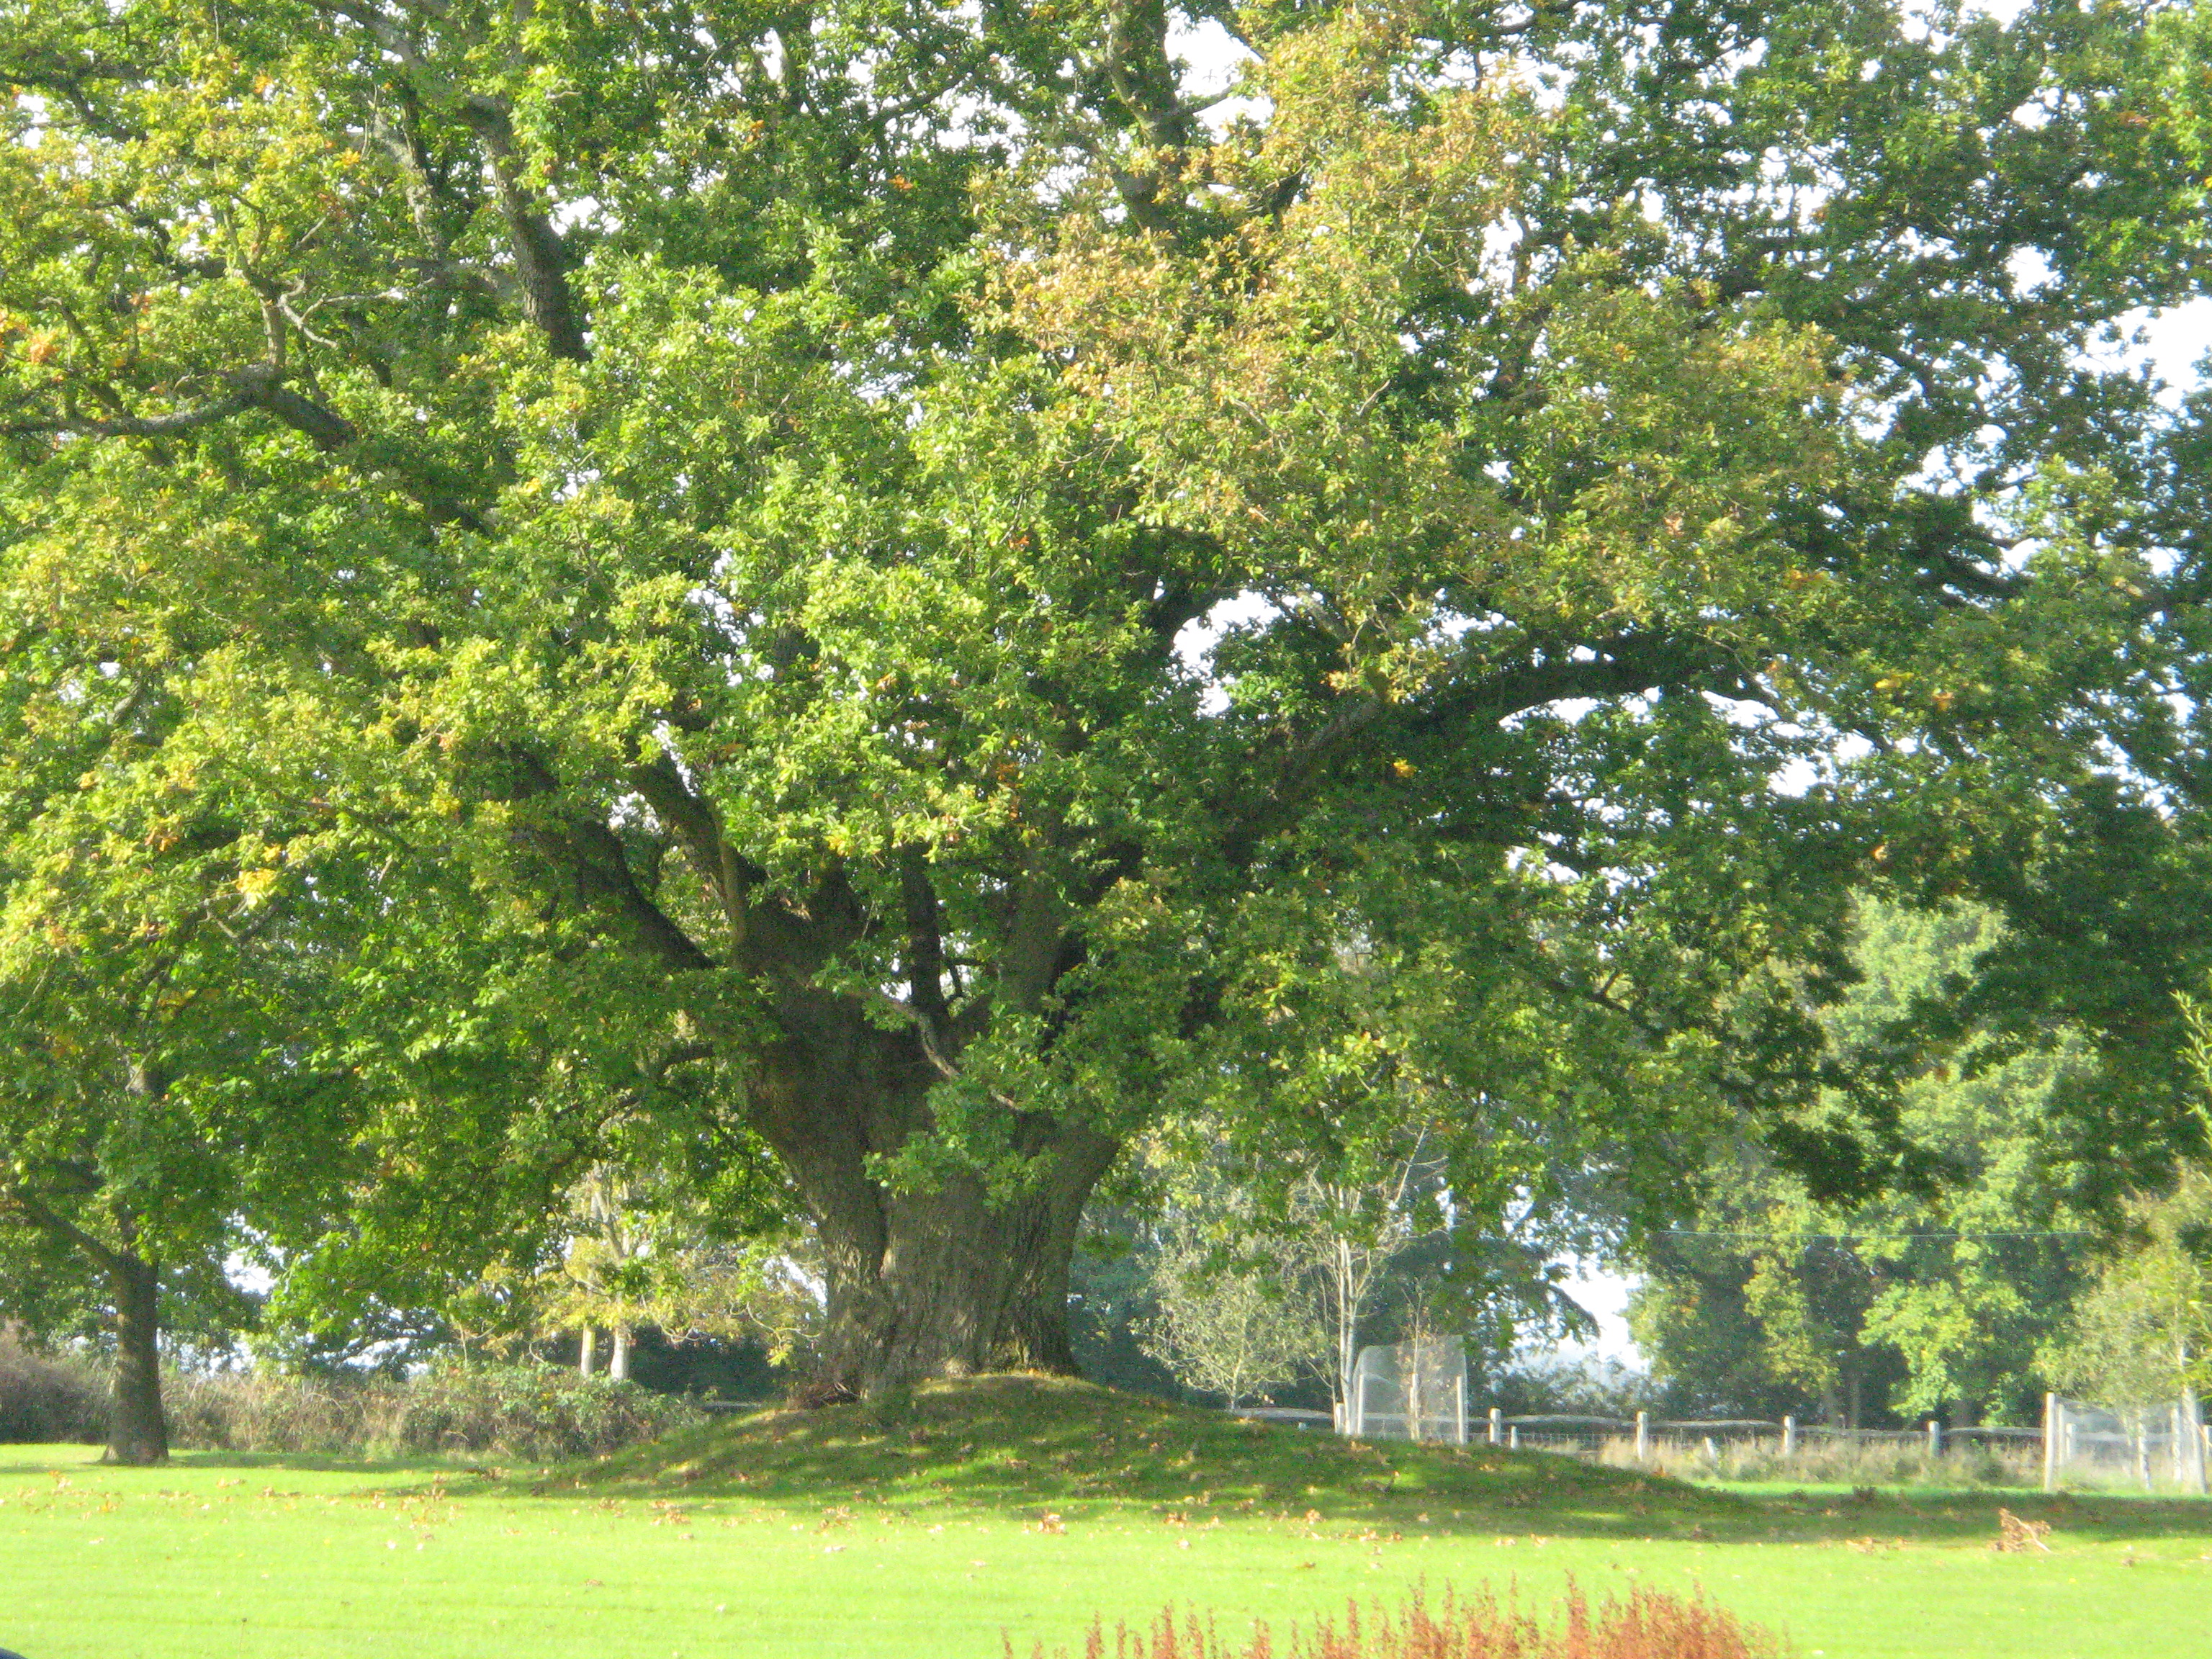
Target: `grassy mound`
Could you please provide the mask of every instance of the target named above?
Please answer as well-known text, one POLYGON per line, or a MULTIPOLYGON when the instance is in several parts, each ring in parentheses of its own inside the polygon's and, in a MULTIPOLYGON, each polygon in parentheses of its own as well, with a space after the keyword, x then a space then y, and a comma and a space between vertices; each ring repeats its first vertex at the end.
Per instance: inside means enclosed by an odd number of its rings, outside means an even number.
POLYGON ((1534 1452, 1346 1441, 1334 1436, 1249 1422, 1063 1378, 1009 1375, 927 1384, 892 1400, 805 1411, 775 1410, 683 1431, 537 1482, 538 1492, 586 1491, 603 1496, 738 1496, 770 1501, 960 1504, 1067 1514, 1119 1507, 1443 1528, 1571 1526, 1577 1530, 1688 1533, 1742 1511, 1741 1501, 1665 1479, 1534 1452))

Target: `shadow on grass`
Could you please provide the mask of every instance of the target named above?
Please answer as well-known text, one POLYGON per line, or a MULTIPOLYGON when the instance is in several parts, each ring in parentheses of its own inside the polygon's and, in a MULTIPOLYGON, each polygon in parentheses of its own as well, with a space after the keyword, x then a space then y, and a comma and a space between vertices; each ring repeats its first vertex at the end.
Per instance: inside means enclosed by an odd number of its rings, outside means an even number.
POLYGON ((478 1489, 690 1504, 730 1498, 830 1512, 871 1507, 990 1510, 1038 1521, 1132 1512, 1192 1527, 1242 1517, 1378 1536, 1538 1534, 1565 1538, 1851 1543, 1994 1541, 2001 1534, 2000 1508, 2079 1539, 2212 1534, 2212 1504, 2006 1492, 1733 1492, 1543 1453, 1362 1442, 1253 1423, 1055 1377, 997 1376, 927 1385, 886 1401, 720 1420, 533 1480, 484 1484, 478 1489))
MULTIPOLYGON (((355 1455, 240 1452, 219 1449, 174 1449, 167 1462, 153 1468, 185 1471, 289 1470, 358 1474, 369 1478, 418 1475, 428 1478, 451 1477, 477 1472, 482 1460, 447 1457, 368 1458, 355 1455)), ((87 1471, 120 1472, 120 1467, 106 1462, 102 1446, 55 1443, 0 1444, 0 1478, 87 1471)))
POLYGON ((1582 1534, 1638 1537, 1753 1525, 1755 1513, 1741 1498, 1659 1477, 1535 1453, 1346 1441, 1329 1435, 1256 1424, 1055 1377, 996 1376, 924 1386, 889 1400, 808 1412, 775 1411, 706 1425, 528 1483, 532 1492, 692 1500, 726 1496, 793 1505, 948 1506, 1070 1518, 1128 1510, 1196 1525, 1242 1516, 1402 1532, 1582 1534))

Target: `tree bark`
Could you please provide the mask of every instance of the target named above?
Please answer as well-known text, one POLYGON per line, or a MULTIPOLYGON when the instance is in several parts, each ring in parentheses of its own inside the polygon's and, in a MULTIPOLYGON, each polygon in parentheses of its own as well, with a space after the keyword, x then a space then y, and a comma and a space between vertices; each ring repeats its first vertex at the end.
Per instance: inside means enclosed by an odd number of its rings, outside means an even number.
POLYGON ((139 1467, 167 1461, 168 1447, 162 1401, 159 1356, 158 1266, 126 1249, 114 1252, 107 1273, 115 1310, 116 1347, 107 1454, 110 1462, 139 1467))
MULTIPOLYGON (((166 1422, 162 1404, 159 1352, 159 1264, 140 1252, 141 1237, 134 1218, 118 1210, 114 1218, 120 1243, 111 1245, 24 1188, 0 1188, 5 1208, 79 1252, 106 1283, 114 1310, 116 1353, 111 1390, 107 1460, 121 1464, 141 1465, 166 1462, 168 1452, 166 1422)), ((133 1066, 131 1087, 143 1091, 149 1073, 133 1066)))
POLYGON ((956 1176, 933 1192, 883 1195, 876 1218, 849 1218, 825 1211, 819 1218, 830 1270, 826 1376, 840 1388, 864 1396, 918 1379, 1018 1369, 1071 1374, 1076 1370, 1066 1316, 1070 1261, 1084 1199, 1103 1170, 1078 1175, 1065 1166, 1044 1189, 994 1202, 973 1176, 956 1176))
POLYGON ((818 1218, 830 1268, 826 1376, 840 1389, 865 1396, 912 1380, 1012 1369, 1073 1373, 1076 1368, 1066 1321, 1069 1265, 1079 1212, 1097 1173, 1072 1179, 1065 1170, 1049 1188, 994 1202, 973 1176, 957 1176, 930 1193, 883 1194, 874 1216, 852 1216, 825 1210, 818 1218))
POLYGON ((871 1396, 913 1381, 1007 1369, 1074 1373, 1066 1310, 1070 1263, 1083 1205, 1119 1148, 1108 1136, 1037 1114, 1016 1114, 1013 1152, 1029 1160, 1031 1175, 1018 1192, 995 1199, 979 1176, 961 1170, 919 1188, 897 1191, 877 1180, 870 1158, 890 1154, 932 1127, 927 1097, 939 1073, 912 1033, 880 1031, 856 1015, 809 1021, 813 1029, 785 1042, 764 1071, 754 1096, 754 1123, 789 1167, 816 1220, 825 1259, 828 1333, 819 1385, 824 1396, 871 1396))

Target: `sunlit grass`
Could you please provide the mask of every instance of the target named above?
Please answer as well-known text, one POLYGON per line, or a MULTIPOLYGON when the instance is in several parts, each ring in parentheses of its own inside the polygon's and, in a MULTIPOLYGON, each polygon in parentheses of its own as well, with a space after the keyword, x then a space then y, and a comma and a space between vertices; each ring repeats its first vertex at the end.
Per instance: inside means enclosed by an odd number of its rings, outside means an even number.
POLYGON ((1054 1382, 990 1378, 896 1403, 726 1422, 578 1469, 344 1465, 195 1453, 161 1470, 112 1470, 78 1448, 0 1448, 0 1644, 34 1659, 337 1659, 337 1656, 869 1656, 872 1659, 997 1659, 1005 1641, 1075 1648, 1095 1614, 1142 1624, 1168 1603, 1212 1609, 1224 1632, 1338 1612, 1348 1597, 1395 1603, 1410 1586, 1517 1583, 1525 1599, 1554 1596, 1570 1574, 1594 1594, 1641 1583, 1678 1591, 1701 1585, 1717 1602, 1790 1636, 1802 1653, 1970 1659, 2166 1659, 2201 1652, 2212 1620, 2212 1508, 2200 1504, 1981 1492, 1711 1492, 1531 1453, 1358 1446, 1054 1382), (1999 1505, 2051 1525, 2049 1553, 1996 1554, 1999 1505))

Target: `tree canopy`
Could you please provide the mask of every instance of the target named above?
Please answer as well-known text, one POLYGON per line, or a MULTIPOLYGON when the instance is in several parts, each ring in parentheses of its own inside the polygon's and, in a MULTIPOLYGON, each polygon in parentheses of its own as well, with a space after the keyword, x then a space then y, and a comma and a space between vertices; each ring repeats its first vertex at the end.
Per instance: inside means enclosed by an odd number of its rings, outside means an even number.
MULTIPOLYGON (((1066 1364, 1066 1262, 1083 1200, 1139 1127, 1189 1110, 1306 1167, 1358 1157, 1374 1125, 1423 1123, 1471 1206, 1569 1170, 1656 1207, 1711 1138, 1753 1120, 1822 1193, 1878 1179, 1890 1106, 1826 1060, 1817 1008, 1838 989, 1853 884, 1930 896, 1979 881, 2081 811, 2152 809, 2111 744, 2175 723, 2156 647, 2193 550, 2176 520, 2194 416, 2085 351, 2131 311, 2195 293, 2204 271, 2199 87, 2168 83, 2203 20, 2187 6, 2033 0, 2013 22, 1855 0, 1200 5, 483 0, 9 0, 0 74, 14 91, 0 161, 0 514, 11 775, 0 870, 12 915, 41 892, 38 848, 97 835, 136 881, 165 853, 98 775, 225 838, 163 901, 176 915, 276 904, 305 963, 346 962, 367 998, 328 1073, 424 1139, 358 1183, 369 1216, 300 1241, 326 1263, 491 1191, 466 1170, 577 1172, 599 1115, 672 1100, 719 1115, 779 1164, 823 1246, 834 1386, 1015 1360, 1066 1364), (155 688, 205 763, 73 759, 92 729, 140 734, 155 688), (1187 58, 1199 37, 1236 46, 1232 95, 1210 102, 1187 58)), ((0 1149, 16 1158, 30 1096, 9 1095, 0 1149)), ((57 961, 97 954, 82 926, 58 925, 57 961)), ((9 1011, 44 1042, 78 1016, 9 1011)))

